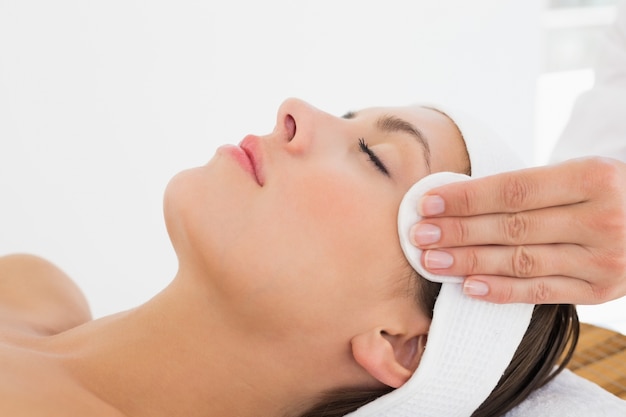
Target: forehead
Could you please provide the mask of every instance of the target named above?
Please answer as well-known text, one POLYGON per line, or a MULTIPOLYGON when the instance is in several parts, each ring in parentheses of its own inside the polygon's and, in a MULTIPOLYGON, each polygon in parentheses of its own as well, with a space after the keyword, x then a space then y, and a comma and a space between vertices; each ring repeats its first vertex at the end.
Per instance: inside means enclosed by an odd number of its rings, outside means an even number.
POLYGON ((358 114, 365 114, 369 113, 374 114, 392 114, 409 119, 413 119, 414 121, 421 120, 428 120, 445 122, 450 120, 445 114, 433 108, 416 104, 417 105, 401 106, 393 106, 371 107, 360 110, 358 114))
POLYGON ((465 173, 469 170, 469 158, 462 135, 454 122, 445 114, 435 109, 417 105, 398 107, 373 107, 359 111, 358 115, 367 118, 377 119, 383 116, 393 116, 406 121, 419 130, 427 143, 431 156, 431 173, 445 171, 465 173))

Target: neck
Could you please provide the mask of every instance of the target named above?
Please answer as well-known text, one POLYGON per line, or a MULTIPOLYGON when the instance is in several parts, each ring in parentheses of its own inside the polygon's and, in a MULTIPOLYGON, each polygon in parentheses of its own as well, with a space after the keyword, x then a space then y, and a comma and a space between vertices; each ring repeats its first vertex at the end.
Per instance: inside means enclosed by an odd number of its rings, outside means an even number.
POLYGON ((184 415, 189 417, 200 416, 282 416, 294 411, 293 404, 304 404, 311 394, 298 382, 297 373, 280 363, 281 359, 271 348, 252 344, 256 340, 246 340, 229 325, 227 317, 219 314, 195 287, 186 285, 177 278, 168 288, 144 305, 133 310, 104 318, 50 338, 45 349, 55 354, 77 382, 93 394, 125 415, 135 417, 184 415))

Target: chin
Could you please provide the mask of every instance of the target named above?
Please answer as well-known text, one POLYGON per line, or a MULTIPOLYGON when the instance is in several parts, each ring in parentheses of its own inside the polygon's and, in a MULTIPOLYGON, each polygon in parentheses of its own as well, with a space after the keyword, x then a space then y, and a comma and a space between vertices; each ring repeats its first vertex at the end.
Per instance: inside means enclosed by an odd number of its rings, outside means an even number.
POLYGON ((209 211, 206 207, 215 191, 215 190, 207 180, 207 176, 202 172, 205 167, 184 170, 172 177, 165 188, 163 200, 163 208, 165 223, 171 240, 173 239, 191 224, 197 223, 203 216, 205 220, 207 216, 200 213, 209 211))
POLYGON ((185 196, 184 187, 186 171, 184 171, 173 176, 166 186, 163 197, 163 213, 166 229, 171 242, 178 255, 178 242, 180 242, 183 237, 181 232, 183 229, 183 225, 182 216, 180 215, 181 203, 185 196))
POLYGON ((237 187, 232 182, 226 181, 230 178, 227 173, 214 172, 206 166, 182 171, 174 176, 168 183, 165 190, 163 200, 163 211, 166 228, 171 242, 179 260, 193 258, 198 262, 205 263, 205 258, 210 258, 212 253, 219 253, 220 246, 227 244, 232 233, 232 228, 236 228, 237 218, 243 216, 238 211, 242 195, 236 191, 237 187))

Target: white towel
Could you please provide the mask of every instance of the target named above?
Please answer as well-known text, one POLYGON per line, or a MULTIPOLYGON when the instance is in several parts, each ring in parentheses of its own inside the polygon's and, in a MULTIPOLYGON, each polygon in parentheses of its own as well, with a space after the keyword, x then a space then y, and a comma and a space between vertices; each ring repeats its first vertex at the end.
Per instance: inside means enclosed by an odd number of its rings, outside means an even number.
POLYGON ((569 371, 565 370, 552 381, 543 387, 535 391, 523 402, 504 416, 507 417, 626 417, 626 401, 622 400, 616 396, 606 391, 597 385, 569 371))

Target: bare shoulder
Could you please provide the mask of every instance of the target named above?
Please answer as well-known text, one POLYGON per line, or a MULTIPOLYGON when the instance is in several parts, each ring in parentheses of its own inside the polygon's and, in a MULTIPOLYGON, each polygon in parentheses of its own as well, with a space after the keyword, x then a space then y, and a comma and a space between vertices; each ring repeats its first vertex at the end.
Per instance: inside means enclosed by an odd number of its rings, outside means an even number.
POLYGON ((43 354, 34 349, 25 349, 15 344, 8 344, 0 342, 0 408, 0 416, 23 417, 89 416, 94 417, 125 417, 72 379, 66 369, 62 367, 49 355, 43 354))
POLYGON ((79 384, 54 356, 46 353, 37 347, 39 341, 45 340, 45 336, 56 334, 90 320, 91 316, 84 296, 72 280, 59 268, 50 262, 37 256, 21 255, 0 256, 0 416, 27 417, 80 416, 103 417, 125 417, 79 384))
POLYGON ((73 281, 59 268, 50 262, 38 256, 21 254, 0 257, 0 330, 22 330, 40 335, 48 335, 57 333, 91 320, 91 314, 85 297, 73 281))

